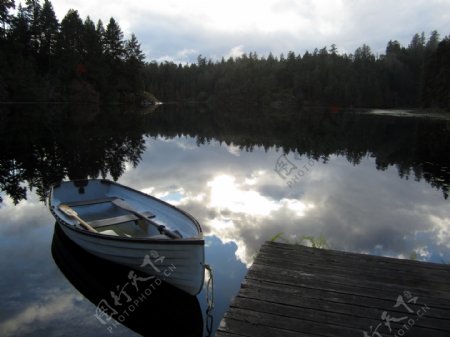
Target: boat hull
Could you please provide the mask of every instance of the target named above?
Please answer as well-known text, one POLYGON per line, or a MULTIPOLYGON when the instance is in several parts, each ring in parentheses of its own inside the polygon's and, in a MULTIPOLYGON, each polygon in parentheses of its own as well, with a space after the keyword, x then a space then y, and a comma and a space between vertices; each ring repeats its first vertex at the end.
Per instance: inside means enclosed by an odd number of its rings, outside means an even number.
POLYGON ((63 224, 57 223, 67 236, 78 245, 95 256, 135 269, 156 277, 194 296, 201 291, 204 281, 204 240, 185 240, 181 241, 155 240, 142 240, 126 238, 120 238, 85 232, 80 232, 63 224), (148 263, 149 258, 152 264, 148 263))
MULTIPOLYGON (((49 208, 63 232, 76 244, 92 254, 99 257, 143 272, 156 277, 182 290, 191 295, 195 295, 201 291, 204 281, 204 241, 201 229, 197 221, 187 213, 165 202, 125 186, 110 181, 100 180, 89 180, 82 182, 63 182, 56 185, 52 188, 49 199, 49 208), (155 227, 149 226, 149 235, 108 235, 100 231, 96 232, 88 231, 81 226, 76 219, 68 217, 60 211, 59 205, 69 202, 79 206, 77 210, 86 219, 95 217, 102 213, 110 216, 119 211, 110 200, 112 196, 126 200, 141 211, 150 211, 153 215, 153 220, 183 234, 181 239, 172 239, 150 232, 155 231, 155 227), (94 198, 102 200, 100 204, 86 204, 85 201, 94 198)), ((131 223, 132 228, 138 228, 131 223)))
POLYGON ((118 322, 142 336, 163 337, 178 337, 182 336, 203 337, 203 321, 201 308, 197 298, 166 283, 151 279, 136 270, 94 256, 76 244, 63 233, 60 226, 56 223, 52 243, 52 255, 55 262, 68 281, 96 307, 92 312, 103 328, 114 336, 118 322), (120 303, 116 303, 111 296, 111 291, 118 293, 116 289, 119 284, 123 288, 127 296, 121 295, 120 303), (141 278, 136 285, 131 284, 129 276, 132 271, 141 278), (173 322, 178 322, 174 326, 173 322))

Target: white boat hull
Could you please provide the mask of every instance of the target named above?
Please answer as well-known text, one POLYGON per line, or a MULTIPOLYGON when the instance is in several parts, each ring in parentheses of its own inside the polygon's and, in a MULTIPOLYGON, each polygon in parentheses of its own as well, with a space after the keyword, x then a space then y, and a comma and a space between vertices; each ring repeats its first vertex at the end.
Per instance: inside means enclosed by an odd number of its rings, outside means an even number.
MULTIPOLYGON (((176 217, 184 216, 188 220, 193 222, 192 227, 198 227, 197 235, 175 239, 159 239, 155 236, 143 237, 132 237, 116 236, 90 232, 82 228, 72 219, 66 217, 57 210, 58 200, 62 203, 67 200, 58 199, 52 192, 49 204, 51 210, 64 233, 74 242, 87 251, 99 257, 143 272, 156 277, 192 295, 196 295, 202 288, 204 280, 204 242, 200 227, 196 221, 186 213, 158 200, 158 206, 151 209, 158 219, 158 210, 167 212, 167 210, 181 212, 176 217)), ((189 232, 184 222, 178 231, 185 233, 189 232)), ((137 191, 133 197, 149 198, 148 196, 137 191)), ((115 187, 114 193, 121 196, 117 189, 120 185, 110 182, 115 187)), ((166 215, 165 224, 169 224, 170 216, 166 215)), ((170 229, 178 229, 175 222, 170 229)), ((127 194, 134 190, 126 188, 127 194)), ((150 202, 155 202, 154 197, 150 202)), ((82 197, 89 198, 83 195, 82 197)))

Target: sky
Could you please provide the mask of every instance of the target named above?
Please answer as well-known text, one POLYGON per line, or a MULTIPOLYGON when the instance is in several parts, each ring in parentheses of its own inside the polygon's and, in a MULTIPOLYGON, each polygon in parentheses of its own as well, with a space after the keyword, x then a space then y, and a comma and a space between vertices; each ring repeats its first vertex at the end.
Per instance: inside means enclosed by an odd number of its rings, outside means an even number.
POLYGON ((423 32, 428 36, 435 28, 443 36, 450 35, 450 0, 253 0, 127 0, 52 0, 57 17, 60 21, 70 8, 77 9, 83 18, 88 15, 94 20, 108 21, 111 16, 117 19, 126 36, 134 32, 140 42, 148 61, 156 61, 195 62, 199 54, 215 60, 223 57, 236 56, 253 51, 262 56, 272 52, 275 56, 293 50, 296 54, 336 44, 340 53, 351 53, 364 43, 368 44, 375 53, 384 53, 388 40, 397 40, 406 47, 414 34, 423 32))

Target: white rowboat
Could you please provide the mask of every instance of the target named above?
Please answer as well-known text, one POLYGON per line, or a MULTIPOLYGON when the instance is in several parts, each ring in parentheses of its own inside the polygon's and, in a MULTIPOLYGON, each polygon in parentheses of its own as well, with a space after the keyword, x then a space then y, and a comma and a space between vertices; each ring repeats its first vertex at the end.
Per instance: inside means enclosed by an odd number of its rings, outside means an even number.
POLYGON ((49 196, 49 207, 59 226, 70 239, 87 251, 97 256, 155 276, 168 283, 192 295, 196 295, 201 290, 204 280, 204 240, 200 225, 191 215, 163 201, 138 191, 111 181, 102 179, 93 179, 89 180, 65 181, 52 185, 49 196))

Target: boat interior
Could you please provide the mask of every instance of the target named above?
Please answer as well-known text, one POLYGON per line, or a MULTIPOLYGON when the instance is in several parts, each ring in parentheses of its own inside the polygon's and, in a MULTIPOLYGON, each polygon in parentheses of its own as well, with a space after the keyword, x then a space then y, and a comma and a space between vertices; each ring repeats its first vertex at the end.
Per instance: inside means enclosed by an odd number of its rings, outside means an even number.
MULTIPOLYGON (((79 217, 85 221, 97 231, 102 234, 115 236, 139 238, 140 237, 147 238, 151 237, 157 239, 170 239, 167 235, 161 234, 156 226, 129 211, 123 209, 114 204, 115 197, 106 198, 71 202, 62 203, 75 210, 79 217)), ((148 211, 140 213, 151 219, 155 218, 155 215, 148 211)))

